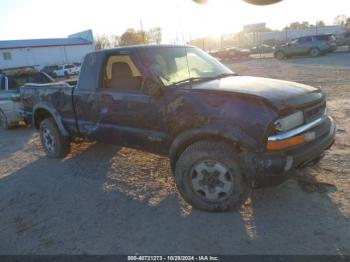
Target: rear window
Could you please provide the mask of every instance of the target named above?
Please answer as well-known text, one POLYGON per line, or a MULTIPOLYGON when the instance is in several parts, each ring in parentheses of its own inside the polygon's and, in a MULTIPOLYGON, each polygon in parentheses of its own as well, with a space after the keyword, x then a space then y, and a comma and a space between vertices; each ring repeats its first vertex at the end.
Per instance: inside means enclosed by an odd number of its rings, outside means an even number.
POLYGON ((65 68, 67 68, 67 69, 75 67, 74 65, 66 65, 65 68))
POLYGON ((320 35, 315 37, 317 38, 315 39, 322 41, 335 40, 335 37, 332 35, 320 35))

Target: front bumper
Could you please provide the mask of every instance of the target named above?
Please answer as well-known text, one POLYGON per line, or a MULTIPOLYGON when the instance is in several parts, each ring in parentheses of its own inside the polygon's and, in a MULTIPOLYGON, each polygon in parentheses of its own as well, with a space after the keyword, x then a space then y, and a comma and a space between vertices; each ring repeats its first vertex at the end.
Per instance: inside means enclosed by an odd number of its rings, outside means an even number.
POLYGON ((335 141, 336 126, 333 119, 327 116, 326 119, 319 125, 307 130, 307 132, 312 131, 316 133, 316 139, 311 142, 309 142, 291 149, 278 151, 266 151, 255 156, 251 166, 255 170, 250 170, 256 174, 254 175, 266 176, 270 175, 273 176, 287 174, 291 170, 305 167, 313 164, 319 161, 323 157, 324 151, 330 148, 335 141))

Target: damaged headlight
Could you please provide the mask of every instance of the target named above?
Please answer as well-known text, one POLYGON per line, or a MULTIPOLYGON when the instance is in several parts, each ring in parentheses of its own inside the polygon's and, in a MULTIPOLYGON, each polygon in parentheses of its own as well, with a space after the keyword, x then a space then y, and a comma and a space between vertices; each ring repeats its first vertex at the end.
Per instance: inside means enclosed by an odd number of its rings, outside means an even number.
POLYGON ((280 132, 284 132, 299 126, 303 124, 304 122, 304 116, 302 111, 298 111, 290 115, 279 119, 274 123, 275 129, 276 130, 280 132))

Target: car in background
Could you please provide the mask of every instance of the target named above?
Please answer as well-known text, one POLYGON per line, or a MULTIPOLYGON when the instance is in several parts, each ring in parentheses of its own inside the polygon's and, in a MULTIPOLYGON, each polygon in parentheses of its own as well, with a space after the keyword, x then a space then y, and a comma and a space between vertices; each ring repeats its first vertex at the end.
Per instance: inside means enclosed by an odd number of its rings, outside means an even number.
POLYGON ((316 57, 336 50, 337 46, 336 42, 336 38, 331 34, 320 35, 308 36, 297 38, 286 44, 277 46, 275 48, 274 54, 275 58, 280 59, 288 58, 293 56, 297 56, 308 55, 312 57, 316 57))
POLYGON ((79 74, 81 68, 73 64, 66 64, 64 65, 59 65, 56 70, 53 71, 53 77, 66 77, 79 74))
POLYGON ((244 59, 249 58, 251 54, 250 50, 246 49, 238 48, 239 47, 235 47, 233 48, 229 48, 223 49, 216 51, 210 52, 209 54, 223 61, 228 60, 240 59, 244 59))
POLYGON ((349 52, 350 50, 350 32, 347 32, 337 37, 337 46, 348 46, 349 52))
POLYGON ((258 45, 257 45, 251 48, 250 50, 252 54, 259 54, 272 53, 274 52, 274 48, 271 46, 264 44, 260 44, 258 45))
POLYGON ((27 83, 35 83, 39 84, 50 83, 55 82, 50 76, 45 73, 37 71, 37 70, 30 67, 22 68, 8 69, 0 70, 0 129, 8 129, 15 126, 19 124, 23 119, 20 114, 20 104, 19 87, 20 87, 27 83))
POLYGON ((47 65, 43 67, 40 71, 49 75, 52 77, 54 77, 53 71, 54 72, 56 69, 57 71, 58 65, 47 65))

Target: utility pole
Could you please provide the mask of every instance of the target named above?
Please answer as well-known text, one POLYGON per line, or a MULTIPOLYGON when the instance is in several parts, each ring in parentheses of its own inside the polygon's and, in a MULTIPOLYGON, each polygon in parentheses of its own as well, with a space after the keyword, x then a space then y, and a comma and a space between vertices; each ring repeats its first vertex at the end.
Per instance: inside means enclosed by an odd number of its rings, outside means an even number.
POLYGON ((140 21, 141 31, 143 43, 146 44, 145 39, 145 32, 144 34, 142 19, 140 21))

